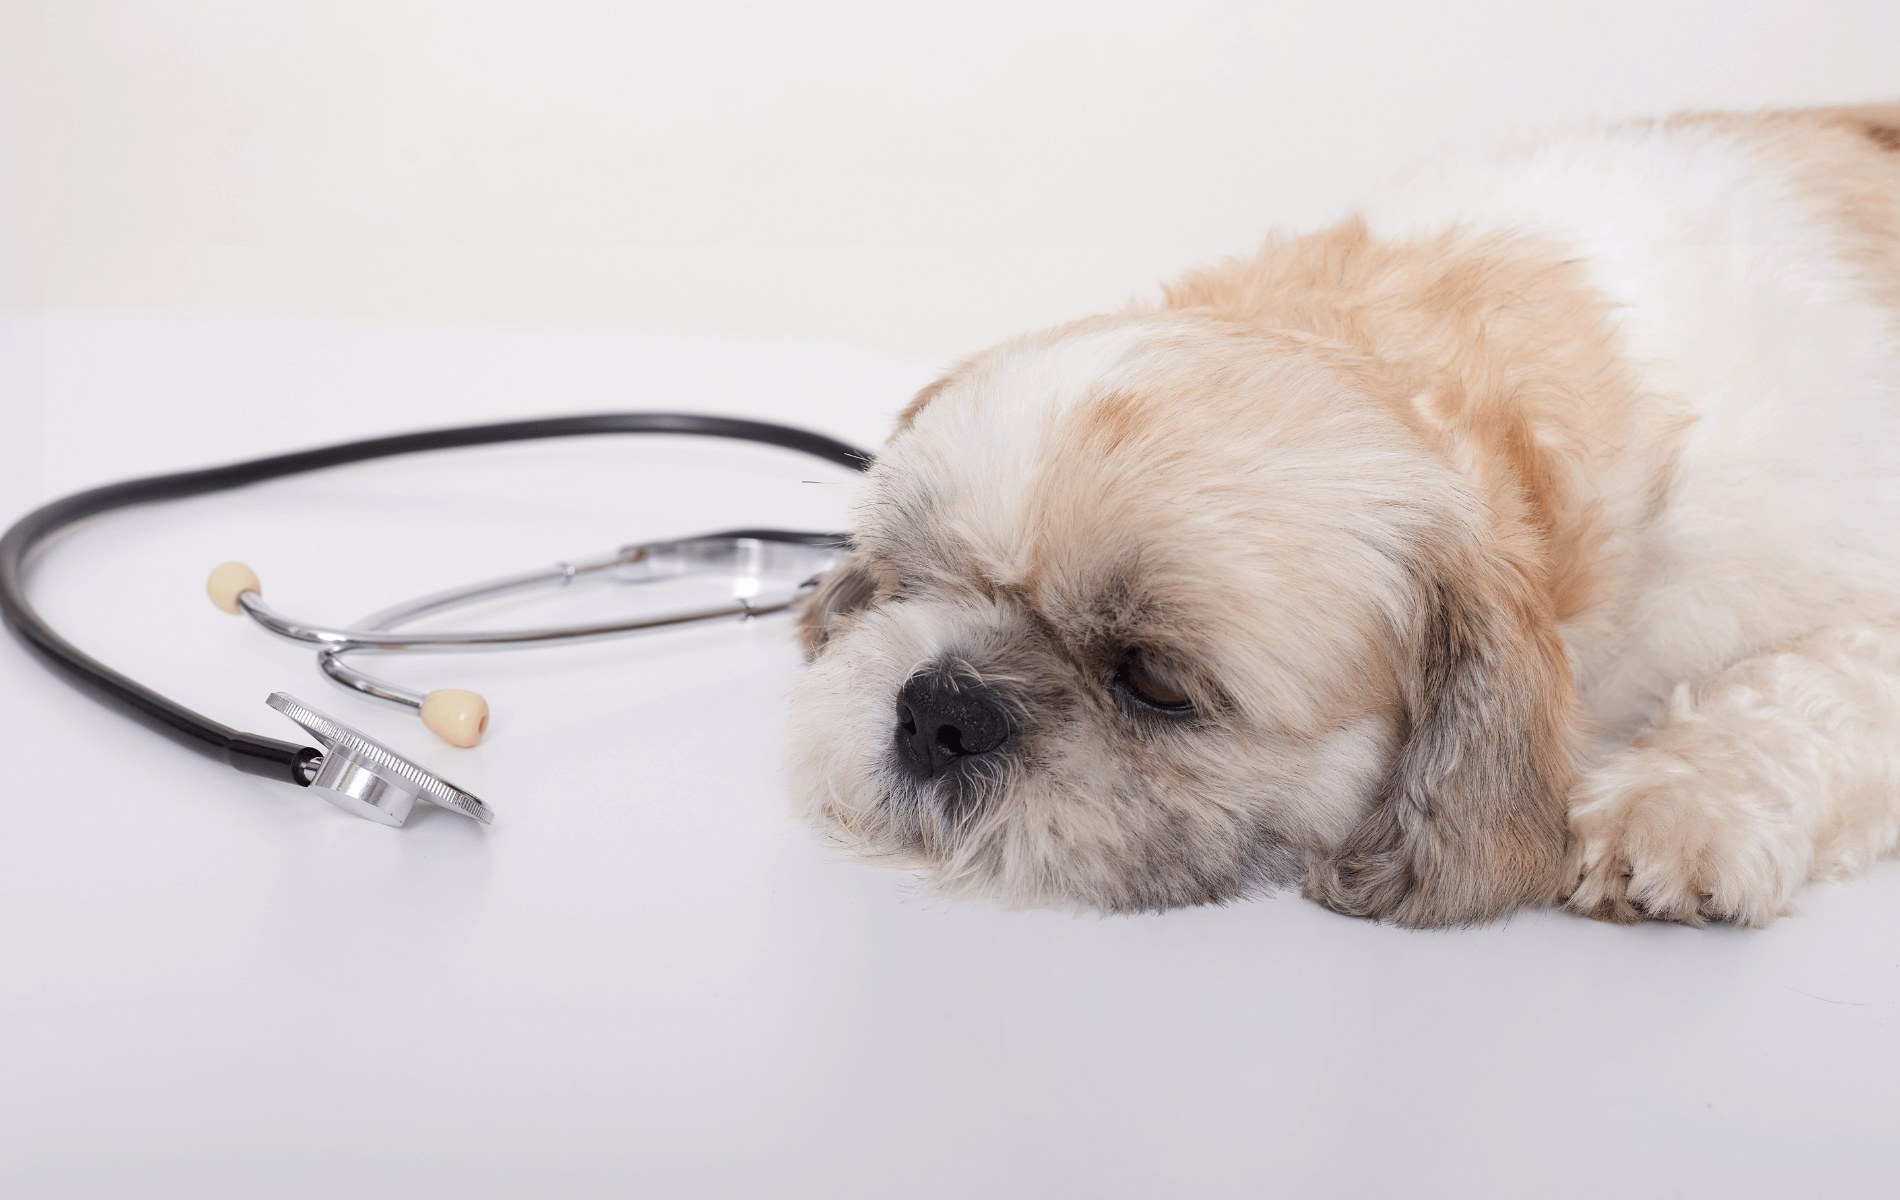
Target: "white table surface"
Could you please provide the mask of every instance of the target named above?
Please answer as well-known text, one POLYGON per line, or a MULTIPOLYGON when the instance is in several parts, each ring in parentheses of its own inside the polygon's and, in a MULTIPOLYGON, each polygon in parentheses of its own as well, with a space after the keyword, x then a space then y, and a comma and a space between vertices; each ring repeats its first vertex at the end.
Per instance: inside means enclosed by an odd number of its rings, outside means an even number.
MULTIPOLYGON (((935 899, 912 878, 844 860, 786 814, 782 700, 800 665, 782 624, 764 622, 542 653, 385 661, 402 680, 483 690, 497 712, 487 744, 468 752, 437 744, 410 717, 335 690, 302 651, 213 610, 200 589, 210 565, 241 557, 284 610, 337 623, 419 592, 640 540, 744 524, 828 527, 843 521, 846 473, 772 451, 678 439, 599 439, 390 461, 107 518, 63 538, 37 566, 32 597, 82 647, 228 724, 287 738, 294 729, 260 702, 284 688, 395 744, 486 798, 500 814, 489 829, 426 807, 401 831, 351 818, 308 794, 231 772, 127 723, 61 684, 10 639, 0 639, 0 1195, 15 1197, 629 1196, 1892 1196, 1900 1081, 1900 866, 1804 894, 1801 913, 1765 930, 1608 927, 1549 912, 1470 932, 1411 933, 1343 919, 1293 897, 1134 919, 1016 912, 935 899)), ((687 408, 790 419, 869 446, 934 365, 812 343, 207 320, 14 317, 0 324, 0 485, 12 518, 36 500, 123 476, 440 423, 620 408, 687 408)))

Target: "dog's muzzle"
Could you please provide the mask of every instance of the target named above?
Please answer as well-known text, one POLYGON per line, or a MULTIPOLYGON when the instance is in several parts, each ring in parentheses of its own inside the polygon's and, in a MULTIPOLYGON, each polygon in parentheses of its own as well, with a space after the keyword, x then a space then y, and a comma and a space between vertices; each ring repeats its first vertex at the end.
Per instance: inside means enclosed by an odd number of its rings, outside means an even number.
POLYGON ((988 686, 955 677, 942 670, 927 670, 912 677, 899 692, 896 705, 895 758, 902 768, 919 782, 942 778, 959 779, 998 759, 1015 742, 1016 726, 998 696, 988 686))

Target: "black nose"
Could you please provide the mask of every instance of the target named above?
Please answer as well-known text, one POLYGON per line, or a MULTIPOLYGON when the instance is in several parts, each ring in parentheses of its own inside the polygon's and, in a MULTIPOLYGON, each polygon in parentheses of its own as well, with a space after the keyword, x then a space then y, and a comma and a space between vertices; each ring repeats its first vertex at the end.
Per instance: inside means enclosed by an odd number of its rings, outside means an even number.
POLYGON ((1003 748, 1014 734, 1014 724, 996 695, 985 686, 927 670, 909 680, 899 692, 896 707, 896 748, 898 761, 917 778, 924 779, 955 771, 1003 748))

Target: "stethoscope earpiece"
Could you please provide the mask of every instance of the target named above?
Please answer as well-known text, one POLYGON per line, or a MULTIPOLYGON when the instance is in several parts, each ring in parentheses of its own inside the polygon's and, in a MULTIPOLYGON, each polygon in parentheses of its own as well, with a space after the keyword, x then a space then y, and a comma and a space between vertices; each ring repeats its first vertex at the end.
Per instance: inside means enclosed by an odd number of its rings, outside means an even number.
POLYGON ((232 615, 241 615, 240 596, 247 592, 261 596, 261 583, 253 570, 243 562, 229 561, 214 568, 207 580, 206 591, 213 604, 221 610, 232 615))
POLYGON ((480 694, 462 689, 438 689, 427 694, 419 707, 419 714, 424 725, 444 741, 461 748, 471 748, 479 743, 487 731, 490 713, 487 701, 480 694))

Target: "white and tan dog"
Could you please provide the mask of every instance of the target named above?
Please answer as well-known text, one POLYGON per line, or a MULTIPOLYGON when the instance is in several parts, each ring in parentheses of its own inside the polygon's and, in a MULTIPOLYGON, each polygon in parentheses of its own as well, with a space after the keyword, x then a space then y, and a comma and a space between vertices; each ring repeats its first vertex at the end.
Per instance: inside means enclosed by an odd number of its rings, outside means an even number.
POLYGON ((1551 142, 1423 176, 1363 217, 1187 278, 1155 305, 1028 336, 969 359, 915 399, 865 482, 854 551, 804 609, 813 662, 794 693, 791 761, 801 811, 853 850, 927 871, 943 889, 1007 902, 1131 911, 1224 900, 1293 884, 1337 911, 1413 925, 1469 924, 1560 899, 1597 918, 1770 922, 1806 880, 1841 877, 1900 845, 1900 106, 1675 119, 1551 142))

